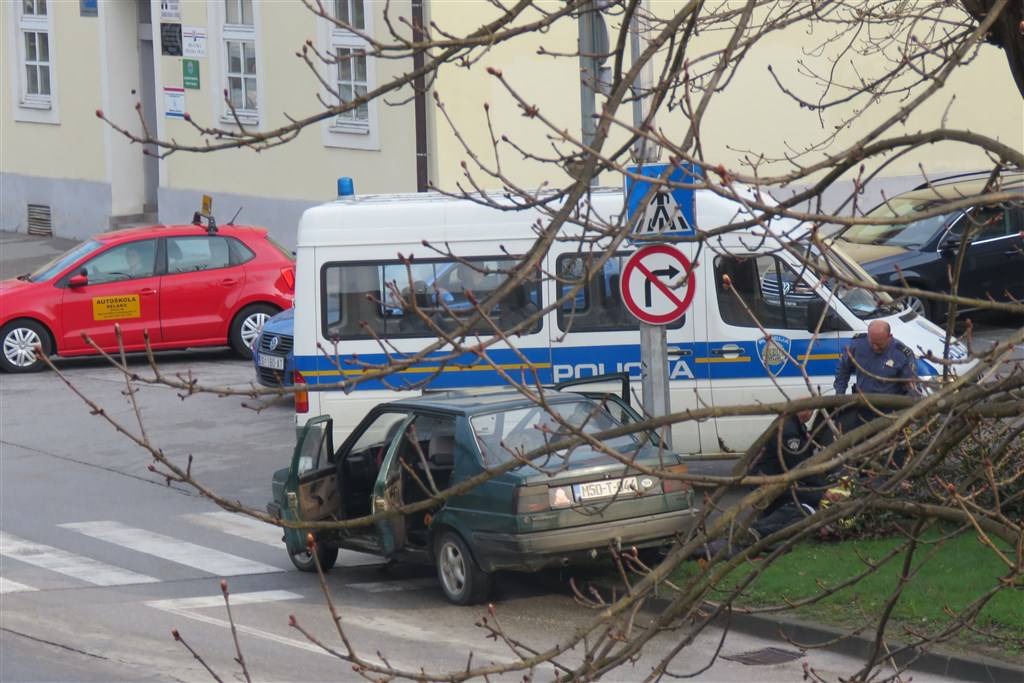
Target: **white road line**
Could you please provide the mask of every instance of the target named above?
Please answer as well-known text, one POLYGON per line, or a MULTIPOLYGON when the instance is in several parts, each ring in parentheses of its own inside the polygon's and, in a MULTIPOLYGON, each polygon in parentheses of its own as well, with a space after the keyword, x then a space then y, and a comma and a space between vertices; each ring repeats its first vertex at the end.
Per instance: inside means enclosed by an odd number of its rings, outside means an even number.
POLYGON ((124 525, 113 521, 88 522, 63 524, 62 527, 74 530, 91 537, 194 568, 220 576, 231 576, 282 572, 280 568, 237 556, 221 551, 149 531, 124 525))
POLYGON ((282 528, 261 522, 255 519, 226 511, 218 511, 206 513, 196 513, 181 515, 189 522, 242 538, 274 547, 280 549, 284 547, 282 539, 283 533, 282 528))
MULTIPOLYGON (((147 602, 146 605, 171 614, 227 629, 231 629, 231 623, 227 620, 196 613, 193 610, 220 606, 224 606, 223 595, 163 600, 147 602)), ((240 624, 236 615, 235 630, 255 637, 302 650, 334 657, 329 653, 307 641, 301 641, 240 624)), ((261 591, 259 592, 231 594, 230 599, 232 606, 300 599, 301 595, 285 591, 261 591)))
POLYGON ((0 594, 37 591, 36 588, 7 579, 3 577, 0 577, 0 594))
MULTIPOLYGON (((159 600, 145 602, 148 606, 163 610, 181 610, 200 609, 224 606, 224 599, 222 594, 206 596, 159 600)), ((229 597, 232 605, 243 605, 301 599, 303 595, 283 590, 270 590, 242 593, 231 593, 229 597)))
MULTIPOLYGON (((186 521, 225 533, 270 546, 280 550, 284 550, 283 529, 246 516, 225 511, 217 511, 206 513, 191 513, 180 516, 186 521)), ((361 566, 382 564, 382 558, 364 553, 342 549, 339 554, 338 562, 339 566, 361 566)))
POLYGON ((399 580, 384 582, 370 582, 346 584, 346 587, 372 593, 397 592, 408 590, 418 590, 423 588, 439 586, 437 578, 424 578, 420 579, 399 580))
POLYGON ((158 579, 114 566, 50 546, 26 540, 5 532, 0 532, 0 554, 10 558, 65 575, 94 585, 109 586, 149 583, 158 583, 158 579))

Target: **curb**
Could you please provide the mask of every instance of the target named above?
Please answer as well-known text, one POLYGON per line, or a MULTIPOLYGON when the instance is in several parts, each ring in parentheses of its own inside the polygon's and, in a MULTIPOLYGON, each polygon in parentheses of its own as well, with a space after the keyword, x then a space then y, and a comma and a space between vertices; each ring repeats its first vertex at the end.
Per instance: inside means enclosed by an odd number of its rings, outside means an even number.
MULTIPOLYGON (((774 640, 793 647, 812 646, 816 643, 830 643, 820 649, 837 654, 866 659, 873 649, 873 640, 859 635, 851 635, 846 631, 833 627, 786 617, 756 615, 734 612, 729 616, 721 616, 711 624, 723 628, 728 619, 730 629, 747 635, 774 640)), ((1024 658, 1021 667, 984 656, 969 656, 938 651, 908 651, 895 658, 897 665, 913 672, 939 675, 965 681, 976 681, 982 683, 1024 682, 1024 658)), ((646 602, 645 610, 661 611, 672 603, 664 597, 652 596, 646 602)), ((621 592, 622 586, 612 582, 592 581, 606 588, 621 592)), ((890 646, 903 645, 899 640, 889 640, 890 646)))

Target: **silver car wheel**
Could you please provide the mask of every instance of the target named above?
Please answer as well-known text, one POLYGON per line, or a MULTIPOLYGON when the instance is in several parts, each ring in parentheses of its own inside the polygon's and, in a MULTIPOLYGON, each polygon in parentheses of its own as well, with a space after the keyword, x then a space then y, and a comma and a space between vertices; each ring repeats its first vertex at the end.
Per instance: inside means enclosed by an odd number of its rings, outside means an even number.
POLYGON ((33 329, 18 327, 9 331, 3 340, 3 352, 7 361, 15 366, 23 368, 33 365, 37 360, 35 348, 42 345, 41 339, 33 329))
POLYGON ((904 309, 915 313, 922 317, 926 317, 926 306, 923 300, 918 297, 912 296, 908 296, 904 298, 904 309))
POLYGON ((242 323, 240 329, 240 333, 241 339, 247 348, 251 348, 259 336, 264 326, 271 316, 266 313, 262 312, 255 312, 245 318, 242 323))
POLYGON ((466 575, 466 558, 454 543, 446 542, 441 549, 440 558, 440 575, 446 591, 450 595, 458 595, 462 593, 465 587, 466 575))

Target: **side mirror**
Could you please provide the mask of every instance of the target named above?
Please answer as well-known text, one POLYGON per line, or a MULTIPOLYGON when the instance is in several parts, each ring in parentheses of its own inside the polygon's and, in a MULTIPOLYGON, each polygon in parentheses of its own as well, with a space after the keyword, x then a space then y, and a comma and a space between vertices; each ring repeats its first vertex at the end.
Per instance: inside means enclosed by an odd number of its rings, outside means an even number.
POLYGON ((807 331, 811 333, 819 332, 826 332, 842 330, 843 328, 834 311, 829 307, 827 307, 826 302, 820 299, 816 299, 807 303, 807 331), (818 324, 821 320, 821 325, 819 330, 818 324))
POLYGON ((951 236, 942 240, 939 247, 939 251, 944 255, 950 255, 960 249, 961 242, 958 237, 951 236))
POLYGON ((82 287, 88 284, 88 276, 84 270, 79 273, 72 276, 68 281, 68 286, 72 288, 82 287))

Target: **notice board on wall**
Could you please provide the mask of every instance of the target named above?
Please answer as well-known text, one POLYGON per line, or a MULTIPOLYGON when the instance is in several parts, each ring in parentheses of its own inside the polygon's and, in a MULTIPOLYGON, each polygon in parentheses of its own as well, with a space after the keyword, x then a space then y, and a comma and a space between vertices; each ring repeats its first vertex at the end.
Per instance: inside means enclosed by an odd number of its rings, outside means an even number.
POLYGON ((182 56, 182 28, 180 23, 169 23, 163 22, 161 25, 161 51, 163 56, 182 56))

